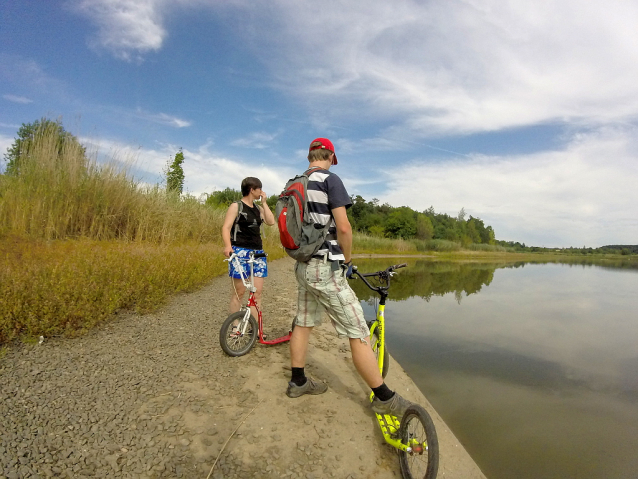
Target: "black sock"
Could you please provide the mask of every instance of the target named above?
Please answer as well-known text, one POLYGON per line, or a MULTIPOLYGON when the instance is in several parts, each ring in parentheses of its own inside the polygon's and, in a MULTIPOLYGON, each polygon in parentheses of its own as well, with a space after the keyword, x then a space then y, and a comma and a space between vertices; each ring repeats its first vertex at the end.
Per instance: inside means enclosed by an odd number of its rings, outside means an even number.
POLYGON ((292 367, 292 373, 291 382, 292 382, 298 386, 303 386, 306 382, 307 380, 305 376, 304 367, 300 368, 292 367))
POLYGON ((382 401, 386 401, 390 399, 394 396, 395 392, 389 389, 385 383, 382 384, 382 385, 376 388, 372 388, 373 394, 374 392, 375 397, 382 401))

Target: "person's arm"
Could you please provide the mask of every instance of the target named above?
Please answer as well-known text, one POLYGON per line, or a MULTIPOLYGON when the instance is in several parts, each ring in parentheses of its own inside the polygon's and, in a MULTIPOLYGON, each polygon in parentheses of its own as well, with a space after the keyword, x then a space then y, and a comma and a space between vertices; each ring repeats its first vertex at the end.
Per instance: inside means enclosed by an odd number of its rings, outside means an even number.
POLYGON ((351 261, 352 240, 353 238, 351 225, 347 216, 346 207, 344 206, 332 209, 332 214, 335 221, 337 233, 337 241, 344 255, 346 264, 351 261))
POLYGON ((224 245, 224 255, 228 258, 232 254, 231 237, 231 230, 238 212, 238 207, 237 203, 232 203, 228 208, 222 228, 221 232, 224 245))
POLYGON ((269 207, 267 203, 267 195, 262 189, 261 196, 261 206, 260 208, 262 212, 262 216, 265 224, 271 226, 275 224, 275 220, 274 216, 269 207))

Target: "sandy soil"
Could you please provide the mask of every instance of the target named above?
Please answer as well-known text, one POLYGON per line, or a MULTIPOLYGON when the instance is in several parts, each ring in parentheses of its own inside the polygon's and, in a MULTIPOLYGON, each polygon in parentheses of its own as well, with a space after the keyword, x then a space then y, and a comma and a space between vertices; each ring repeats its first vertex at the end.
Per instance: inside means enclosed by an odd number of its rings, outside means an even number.
MULTIPOLYGON (((3 470, 6 477, 124 477, 307 478, 397 478, 401 476, 396 451, 385 444, 369 406, 368 389, 354 369, 346 340, 338 339, 328 320, 312 334, 306 372, 330 385, 327 394, 290 399, 284 394, 290 374, 288 344, 269 346, 258 344, 244 357, 229 358, 220 349, 218 336, 220 327, 226 316, 230 281, 220 277, 198 292, 176 296, 157 313, 141 316, 126 314, 80 339, 46 339, 42 345, 26 345, 12 349, 0 363, 0 382, 6 398, 1 425, 24 451, 14 459, 10 440, 0 450, 1 463, 14 465, 3 470), (52 398, 39 402, 42 393, 21 385, 26 375, 32 383, 34 366, 46 394, 60 395, 54 413, 47 411, 52 398), (24 404, 33 404, 33 422, 46 424, 40 431, 28 424, 18 426, 24 413, 24 404), (75 381, 82 381, 82 397, 67 402, 76 393, 60 394, 75 381), (116 429, 108 424, 115 418, 123 419, 116 429), (42 421, 53 413, 64 420, 42 421), (116 399, 118 392, 127 391, 128 396, 116 399), (98 363, 100 386, 95 386, 98 363), (74 363, 60 375, 60 367, 74 363), (37 455, 31 447, 48 453, 37 455)), ((440 444, 440 464, 438 477, 465 479, 485 477, 433 408, 398 364, 392 359, 386 382, 407 398, 426 407, 435 422, 440 444)), ((287 259, 270 262, 263 300, 266 333, 272 338, 285 334, 295 313, 296 286, 292 272, 293 260, 287 259)))

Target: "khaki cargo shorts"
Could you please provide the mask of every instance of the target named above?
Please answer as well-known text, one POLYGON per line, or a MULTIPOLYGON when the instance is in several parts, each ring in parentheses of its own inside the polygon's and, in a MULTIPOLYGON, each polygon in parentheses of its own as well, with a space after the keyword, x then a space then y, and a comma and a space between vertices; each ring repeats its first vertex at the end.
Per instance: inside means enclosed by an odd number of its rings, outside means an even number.
POLYGON ((313 327, 321 324, 324 311, 326 312, 340 338, 363 339, 370 335, 359 300, 347 281, 344 270, 340 268, 334 272, 330 261, 325 262, 321 259, 312 259, 307 263, 295 263, 295 273, 298 285, 298 310, 296 320, 296 325, 306 327, 313 327))

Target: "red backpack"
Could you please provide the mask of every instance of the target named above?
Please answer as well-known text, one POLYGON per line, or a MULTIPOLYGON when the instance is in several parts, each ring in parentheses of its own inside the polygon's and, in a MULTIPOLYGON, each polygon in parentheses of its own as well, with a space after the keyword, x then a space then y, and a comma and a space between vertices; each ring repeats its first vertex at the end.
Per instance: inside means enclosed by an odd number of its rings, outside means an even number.
POLYGON ((298 261, 305 262, 309 260, 323 244, 329 228, 330 222, 322 228, 317 229, 308 212, 307 201, 307 187, 310 174, 321 167, 314 167, 301 174, 294 177, 287 182, 283 191, 278 198, 275 211, 275 216, 280 234, 280 241, 289 255, 298 261))

